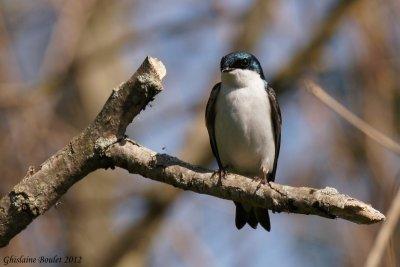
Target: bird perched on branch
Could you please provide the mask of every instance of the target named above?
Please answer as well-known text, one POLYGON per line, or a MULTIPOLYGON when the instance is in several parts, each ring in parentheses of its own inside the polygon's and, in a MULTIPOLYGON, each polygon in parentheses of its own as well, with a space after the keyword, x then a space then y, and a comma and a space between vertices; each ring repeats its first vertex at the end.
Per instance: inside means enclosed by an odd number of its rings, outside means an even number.
MULTIPOLYGON (((211 147, 219 167, 219 173, 223 175, 226 171, 235 173, 256 179, 263 183, 274 181, 276 172, 280 147, 281 131, 281 114, 274 90, 266 82, 261 65, 254 55, 244 52, 234 52, 223 57, 220 64, 221 82, 215 85, 212 90, 206 107, 206 121, 211 147)), ((268 210, 264 208, 252 207, 235 201, 236 209, 235 225, 239 230, 247 223, 253 228, 257 227, 258 223, 269 232, 271 228, 268 210)))

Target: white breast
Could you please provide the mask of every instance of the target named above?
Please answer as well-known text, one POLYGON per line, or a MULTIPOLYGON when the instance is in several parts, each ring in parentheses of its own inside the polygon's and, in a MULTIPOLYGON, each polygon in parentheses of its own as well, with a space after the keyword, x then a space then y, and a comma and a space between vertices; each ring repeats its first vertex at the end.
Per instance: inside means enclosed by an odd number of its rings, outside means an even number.
POLYGON ((264 86, 264 82, 257 73, 247 70, 236 70, 231 72, 222 74, 222 83, 216 104, 215 134, 219 154, 222 164, 228 168, 238 173, 246 175, 260 175, 262 167, 270 173, 273 167, 275 152, 275 148, 270 113, 271 109, 267 93, 264 86))

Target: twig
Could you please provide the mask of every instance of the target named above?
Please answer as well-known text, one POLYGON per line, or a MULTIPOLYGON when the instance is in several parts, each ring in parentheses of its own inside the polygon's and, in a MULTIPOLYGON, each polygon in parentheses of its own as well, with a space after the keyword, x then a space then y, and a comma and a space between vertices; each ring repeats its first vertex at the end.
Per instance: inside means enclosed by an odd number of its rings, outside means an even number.
POLYGON ((355 127, 361 131, 366 135, 380 144, 389 150, 399 155, 400 155, 400 144, 396 142, 367 123, 346 108, 338 102, 332 97, 327 93, 319 86, 311 80, 305 80, 304 83, 306 90, 312 94, 319 99, 319 100, 330 108, 348 122, 355 127))
POLYGON ((11 192, 0 200, 0 247, 6 246, 10 240, 40 215, 44 214, 71 186, 91 172, 97 169, 118 166, 126 169, 131 172, 183 189, 267 208, 279 212, 288 212, 304 214, 312 214, 332 219, 338 217, 357 223, 368 224, 379 222, 385 219, 384 215, 370 206, 356 199, 340 194, 334 188, 317 189, 302 187, 297 188, 273 183, 260 186, 258 182, 243 176, 228 174, 220 183, 218 175, 206 169, 191 165, 165 154, 158 154, 146 148, 140 146, 124 137, 126 128, 133 119, 162 89, 161 80, 165 75, 166 71, 162 63, 154 58, 147 58, 135 74, 127 81, 114 90, 101 111, 90 125, 78 136, 73 139, 68 145, 44 162, 37 171, 32 169, 21 182, 14 187, 11 192))
POLYGON ((85 28, 90 17, 93 12, 93 8, 96 4, 98 0, 93 0, 79 1, 73 0, 71 1, 66 1, 63 5, 58 16, 58 19, 54 28, 43 58, 43 62, 39 72, 42 75, 46 78, 52 78, 65 73, 71 65, 75 57, 81 36, 84 32, 85 28))
POLYGON ((376 238, 373 246, 368 256, 365 266, 368 267, 377 267, 380 263, 384 252, 395 230, 397 225, 400 218, 400 188, 392 202, 390 209, 389 208, 387 219, 381 228, 376 238))

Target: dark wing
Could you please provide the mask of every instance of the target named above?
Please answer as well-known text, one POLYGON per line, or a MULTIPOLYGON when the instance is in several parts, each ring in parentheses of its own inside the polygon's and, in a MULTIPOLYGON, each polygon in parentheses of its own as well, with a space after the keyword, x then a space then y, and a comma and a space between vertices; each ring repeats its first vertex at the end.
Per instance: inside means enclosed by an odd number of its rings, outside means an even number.
POLYGON ((218 152, 216 140, 215 135, 215 126, 216 108, 215 106, 218 95, 220 91, 221 85, 221 83, 217 83, 213 88, 210 94, 209 101, 208 99, 205 116, 206 124, 209 136, 210 143, 212 150, 213 153, 217 161, 220 170, 224 169, 223 168, 218 152))
POLYGON ((276 172, 278 159, 280 150, 281 136, 281 126, 282 122, 280 109, 276 96, 275 92, 272 87, 270 87, 265 81, 265 88, 267 92, 270 103, 271 109, 271 118, 273 129, 275 145, 275 156, 273 169, 272 174, 271 181, 274 181, 275 179, 276 172))

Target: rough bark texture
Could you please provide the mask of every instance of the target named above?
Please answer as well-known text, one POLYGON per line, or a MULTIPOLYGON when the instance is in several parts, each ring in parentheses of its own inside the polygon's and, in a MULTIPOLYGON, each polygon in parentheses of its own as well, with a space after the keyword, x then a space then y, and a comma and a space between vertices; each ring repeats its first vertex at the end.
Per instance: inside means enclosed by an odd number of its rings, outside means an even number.
POLYGON ((382 221, 386 218, 378 211, 374 209, 369 205, 348 196, 341 194, 334 188, 317 189, 305 187, 294 187, 272 183, 263 185, 256 181, 236 174, 228 174, 220 180, 218 174, 206 169, 186 163, 174 157, 164 154, 159 154, 137 144, 133 141, 125 139, 105 149, 105 154, 114 165, 125 169, 132 173, 138 174, 151 179, 172 185, 179 188, 213 196, 220 198, 237 201, 270 209, 276 212, 285 212, 305 214, 311 214, 333 219, 339 217, 360 224, 370 224, 382 221))
POLYGON ((161 80, 165 74, 165 69, 162 63, 152 58, 147 58, 138 70, 127 82, 123 83, 114 90, 101 111, 95 119, 81 134, 76 137, 65 147, 47 160, 36 170, 30 168, 25 178, 12 189, 10 193, 0 200, 0 247, 7 245, 11 238, 20 232, 34 219, 45 212, 75 183, 92 171, 105 166, 106 162, 101 161, 102 156, 99 148, 123 138, 127 126, 132 120, 162 89, 161 80))
POLYGON ((155 153, 124 138, 125 129, 133 119, 162 89, 161 80, 167 74, 162 62, 152 58, 147 58, 136 73, 127 81, 114 90, 101 111, 94 120, 81 134, 76 137, 65 147, 47 160, 36 170, 30 168, 25 178, 0 200, 0 247, 6 246, 10 240, 40 215, 44 214, 71 186, 92 171, 97 169, 118 166, 126 169, 131 172, 187 190, 251 204, 257 206, 267 207, 272 210, 306 214, 313 214, 329 218, 339 217, 358 223, 374 223, 384 220, 384 216, 370 206, 362 202, 341 194, 331 187, 319 190, 305 187, 298 188, 271 183, 270 185, 261 185, 243 176, 230 174, 221 180, 209 170, 188 164, 168 155, 155 153))

